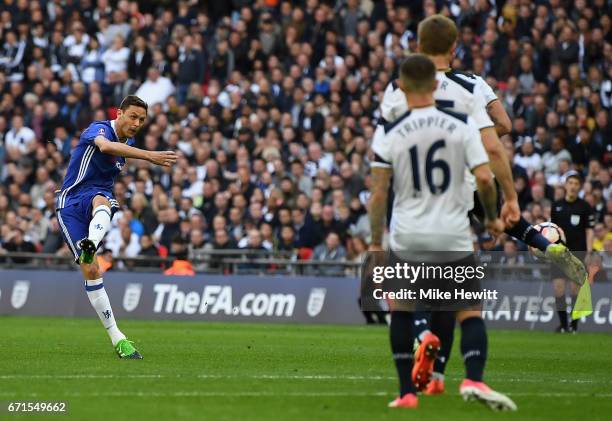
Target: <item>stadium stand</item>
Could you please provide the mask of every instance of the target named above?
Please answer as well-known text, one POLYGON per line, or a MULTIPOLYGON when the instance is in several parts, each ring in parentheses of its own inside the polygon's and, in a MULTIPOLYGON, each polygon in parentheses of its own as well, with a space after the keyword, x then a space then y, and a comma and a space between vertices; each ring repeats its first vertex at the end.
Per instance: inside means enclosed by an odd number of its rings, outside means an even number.
MULTIPOLYGON (((612 266, 611 130, 612 78, 612 38, 609 4, 606 0, 546 1, 391 1, 277 1, 213 1, 3 0, 0 6, 0 232, 0 252, 41 252, 67 256, 71 254, 61 239, 54 208, 54 192, 60 187, 72 147, 83 129, 93 120, 112 119, 123 96, 134 93, 149 103, 149 121, 137 138, 137 146, 153 150, 172 149, 181 153, 174 169, 157 168, 133 160, 116 185, 115 195, 122 207, 106 240, 104 257, 168 256, 173 241, 184 242, 191 257, 204 252, 243 249, 288 253, 290 259, 359 261, 368 241, 369 142, 380 117, 378 106, 386 85, 396 77, 399 61, 416 46, 416 24, 425 16, 439 12, 454 18, 460 29, 453 67, 480 74, 494 88, 513 121, 513 131, 503 139, 513 165, 515 182, 524 216, 533 223, 549 220, 551 202, 563 196, 563 175, 577 169, 586 180, 581 195, 593 208, 597 219, 595 245, 605 268, 612 266)), ((504 236, 494 244, 475 227, 474 245, 487 244, 487 250, 506 250, 504 236)), ((325 272, 338 272, 338 266, 326 266, 325 272)), ((157 265, 143 259, 134 265, 157 265)))

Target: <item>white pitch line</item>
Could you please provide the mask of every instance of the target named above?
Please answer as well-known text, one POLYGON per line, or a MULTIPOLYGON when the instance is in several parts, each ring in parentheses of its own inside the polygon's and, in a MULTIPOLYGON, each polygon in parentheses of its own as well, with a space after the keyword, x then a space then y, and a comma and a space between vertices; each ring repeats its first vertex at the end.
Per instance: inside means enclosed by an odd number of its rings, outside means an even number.
MULTIPOLYGON (((191 390, 187 391, 165 392, 87 392, 76 392, 62 393, 60 398, 121 397, 195 397, 373 397, 394 396, 396 392, 386 391, 358 392, 266 392, 259 391, 243 392, 233 392, 198 391, 191 390)), ((506 393, 510 396, 517 397, 540 397, 544 398, 559 397, 602 398, 612 398, 612 393, 597 393, 547 392, 519 392, 515 393, 506 393)), ((49 394, 31 393, 24 394, 12 392, 4 393, 0 392, 0 397, 19 397, 20 399, 34 397, 46 396, 49 394)), ((447 395, 453 397, 458 397, 458 395, 452 394, 447 395)))
POLYGON ((199 378, 243 378, 268 380, 361 380, 365 381, 374 380, 396 380, 396 377, 388 376, 365 376, 343 375, 258 375, 236 376, 230 376, 214 375, 202 374, 196 376, 199 378))
MULTIPOLYGON (((18 374, 10 375, 0 375, 0 380, 35 379, 46 379, 50 380, 59 379, 65 380, 74 379, 160 379, 162 378, 173 379, 183 378, 188 379, 192 378, 207 379, 244 379, 267 380, 338 380, 361 381, 383 381, 396 380, 396 376, 338 375, 264 375, 231 375, 209 374, 192 374, 186 375, 178 374, 174 375, 156 374, 76 374, 38 375, 18 374)), ((612 384, 612 380, 574 379, 551 379, 551 381, 569 384, 612 384)), ((500 382, 521 383, 540 383, 546 379, 530 379, 494 377, 490 377, 492 383, 500 382)), ((447 376, 447 379, 456 381, 464 379, 462 377, 452 376, 447 376)))
POLYGON ((569 392, 532 392, 534 393, 526 392, 505 393, 510 396, 529 397, 533 396, 534 397, 585 397, 604 398, 608 398, 612 397, 612 393, 589 393, 581 392, 577 393, 569 392))
MULTIPOLYGON (((285 397, 347 397, 360 396, 364 397, 371 396, 384 396, 393 395, 394 392, 272 392, 253 391, 251 392, 212 392, 188 390, 190 391, 162 392, 94 392, 89 393, 77 392, 68 392, 61 395, 62 398, 80 397, 274 397, 278 396, 285 397)), ((11 397, 15 396, 24 397, 37 397, 42 395, 38 393, 31 393, 21 394, 12 392, 6 393, 0 392, 0 396, 5 397, 11 397)))
MULTIPOLYGON (((168 376, 157 374, 138 375, 130 374, 126 375, 104 374, 96 375, 98 374, 69 374, 47 375, 37 375, 0 375, 0 379, 102 379, 125 378, 137 379, 158 378, 163 378, 168 376)), ((177 375, 172 377, 178 377, 177 375)))
POLYGON ((14 375, 0 375, 0 379, 83 379, 136 379, 159 378, 191 378, 214 379, 241 379, 280 380, 284 379, 289 380, 360 380, 368 381, 371 380, 395 380, 397 377, 389 376, 382 376, 322 375, 223 375, 211 374, 183 375, 179 374, 175 375, 151 374, 138 375, 130 374, 69 374, 47 375, 38 375, 16 374, 14 375))

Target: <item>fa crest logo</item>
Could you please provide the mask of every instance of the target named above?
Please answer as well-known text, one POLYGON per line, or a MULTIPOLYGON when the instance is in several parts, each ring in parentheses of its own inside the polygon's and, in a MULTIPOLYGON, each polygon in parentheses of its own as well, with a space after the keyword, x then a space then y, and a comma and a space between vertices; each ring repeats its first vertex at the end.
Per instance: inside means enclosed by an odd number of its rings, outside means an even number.
POLYGON ((123 300, 123 306, 126 311, 130 312, 136 309, 138 305, 141 296, 142 288, 142 284, 136 283, 127 284, 123 300))
POLYGON ((315 317, 322 311, 325 300, 326 294, 326 288, 311 288, 310 294, 307 305, 307 314, 311 317, 315 317))
POLYGON ((111 315, 111 311, 109 310, 103 312, 102 313, 105 318, 106 319, 110 319, 111 315))
POLYGON ((100 224, 96 224, 95 227, 97 230, 102 230, 103 228, 104 227, 100 224))

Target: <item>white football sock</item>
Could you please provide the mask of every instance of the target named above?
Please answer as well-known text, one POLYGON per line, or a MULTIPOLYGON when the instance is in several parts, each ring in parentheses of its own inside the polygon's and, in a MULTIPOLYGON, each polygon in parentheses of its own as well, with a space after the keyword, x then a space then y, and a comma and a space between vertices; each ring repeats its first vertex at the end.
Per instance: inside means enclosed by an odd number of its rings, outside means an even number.
POLYGON ((88 238, 93 241, 95 246, 97 247, 107 233, 111 226, 111 210, 108 206, 104 205, 99 205, 93 210, 92 215, 92 220, 90 221, 88 238))
POLYGON ((118 329, 110 303, 109 299, 103 284, 103 277, 95 280, 86 280, 85 285, 87 294, 90 301, 97 314, 108 333, 114 346, 122 339, 126 338, 124 334, 118 329))

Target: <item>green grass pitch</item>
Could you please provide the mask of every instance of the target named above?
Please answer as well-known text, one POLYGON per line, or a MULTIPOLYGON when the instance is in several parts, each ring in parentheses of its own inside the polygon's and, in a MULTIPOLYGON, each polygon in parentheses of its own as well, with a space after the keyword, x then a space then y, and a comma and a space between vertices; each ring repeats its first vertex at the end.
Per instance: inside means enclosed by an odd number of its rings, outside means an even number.
POLYGON ((316 420, 328 419, 349 420, 405 419, 434 420, 588 420, 609 419, 612 412, 612 335, 580 333, 576 336, 537 332, 489 331, 489 359, 485 375, 490 386, 510 395, 520 408, 517 413, 494 413, 479 403, 462 401, 457 390, 463 371, 457 346, 453 351, 447 375, 447 395, 432 397, 422 396, 417 411, 389 409, 385 406, 396 395, 397 383, 389 352, 387 328, 381 327, 314 326, 223 323, 121 321, 122 328, 137 344, 145 357, 143 361, 118 360, 97 319, 88 319, 0 317, 0 400, 68 401, 70 415, 75 419, 146 420, 185 418, 215 420, 251 419, 316 420))

